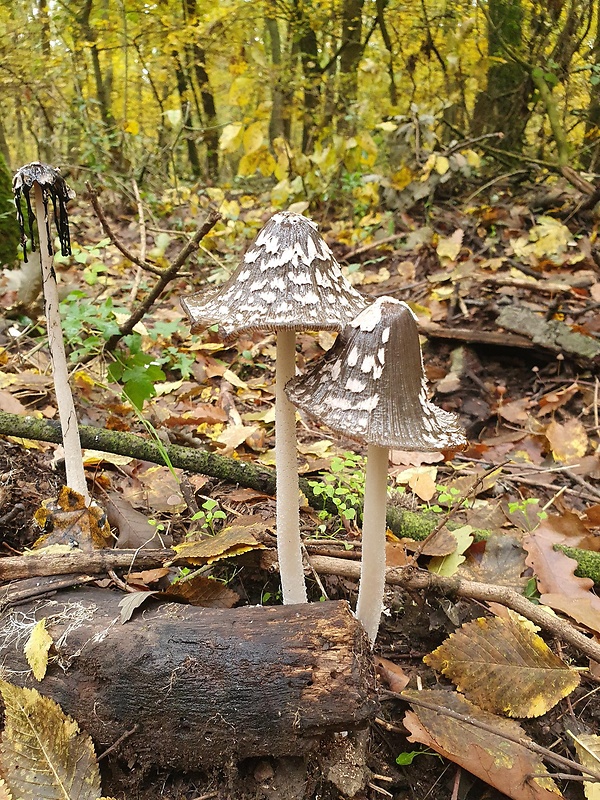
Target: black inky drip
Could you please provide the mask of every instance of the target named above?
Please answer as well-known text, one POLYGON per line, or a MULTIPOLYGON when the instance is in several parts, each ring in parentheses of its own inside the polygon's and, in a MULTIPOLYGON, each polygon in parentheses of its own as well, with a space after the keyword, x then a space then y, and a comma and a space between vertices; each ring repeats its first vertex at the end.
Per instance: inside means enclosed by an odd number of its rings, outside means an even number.
POLYGON ((35 215, 31 200, 31 191, 36 183, 40 186, 44 206, 49 255, 53 255, 48 215, 48 198, 52 201, 55 223, 61 247, 61 255, 66 256, 71 255, 70 235, 66 203, 74 196, 58 170, 48 165, 36 161, 20 168, 15 175, 13 185, 17 217, 21 232, 21 241, 23 248, 25 262, 27 262, 27 237, 25 231, 25 220, 21 205, 21 196, 25 199, 31 251, 36 251, 34 229, 35 215))

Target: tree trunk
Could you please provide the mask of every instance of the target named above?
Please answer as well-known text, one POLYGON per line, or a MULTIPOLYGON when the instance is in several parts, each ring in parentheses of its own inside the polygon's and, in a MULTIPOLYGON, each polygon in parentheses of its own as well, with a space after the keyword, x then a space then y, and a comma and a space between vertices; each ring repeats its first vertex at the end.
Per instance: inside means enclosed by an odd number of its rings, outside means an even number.
MULTIPOLYGON (((584 155, 582 159, 584 166, 591 171, 596 170, 600 161, 600 83, 590 84, 590 99, 588 109, 588 117, 586 122, 585 141, 590 148, 584 155)), ((593 70, 590 76, 600 81, 600 8, 598 8, 597 15, 596 30, 592 56, 593 70)))
POLYGON ((489 7, 490 22, 488 26, 488 57, 492 60, 488 70, 486 90, 482 91, 477 98, 473 115, 472 134, 478 136, 489 132, 502 131, 504 138, 499 146, 510 151, 520 152, 522 146, 524 131, 530 116, 528 104, 534 86, 530 77, 521 65, 510 59, 506 52, 505 43, 515 50, 519 50, 522 40, 522 30, 524 15, 520 0, 490 0, 489 7))
POLYGON ((349 116, 350 108, 356 101, 358 88, 358 69, 362 56, 364 46, 362 42, 362 15, 364 0, 344 0, 342 14, 342 35, 339 62, 340 66, 340 73, 338 103, 338 111, 339 115, 338 128, 342 133, 348 133, 353 130, 354 124, 349 116))
MULTIPOLYGON (((181 117, 181 123, 183 126, 189 115, 188 82, 179 58, 178 51, 173 51, 172 56, 175 68, 175 73, 178 91, 180 99, 181 117)), ((191 136, 186 135, 185 138, 189 163, 194 177, 199 177, 202 172, 196 142, 191 136)))
MULTIPOLYGON (((217 124, 217 117, 214 96, 210 87, 209 77, 206 68, 206 53, 196 39, 192 45, 192 53, 193 69, 197 84, 200 90, 201 101, 204 114, 204 122, 205 128, 204 135, 207 151, 207 171, 210 179, 217 182, 219 175, 219 130, 217 124)), ((197 9, 196 0, 185 0, 185 10, 188 24, 194 24, 197 19, 197 9)))
POLYGON ((99 752, 110 746, 126 732, 134 731, 118 748, 119 757, 163 768, 193 770, 254 756, 298 756, 318 749, 322 736, 335 731, 349 731, 366 726, 376 713, 374 668, 366 636, 345 601, 286 606, 209 609, 171 603, 160 605, 150 601, 123 626, 120 622, 119 601, 128 596, 108 590, 82 589, 56 594, 52 600, 18 607, 18 619, 45 619, 58 653, 41 683, 35 682, 13 635, 3 635, 19 629, 10 613, 3 618, 1 656, 5 680, 34 687, 52 698, 92 736, 99 752))

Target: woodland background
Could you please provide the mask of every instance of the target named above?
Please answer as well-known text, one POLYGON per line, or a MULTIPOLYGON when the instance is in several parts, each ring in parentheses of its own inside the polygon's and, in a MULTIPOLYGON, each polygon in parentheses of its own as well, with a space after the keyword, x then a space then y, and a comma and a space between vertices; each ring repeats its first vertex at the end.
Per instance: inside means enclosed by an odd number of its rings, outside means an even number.
MULTIPOLYGON (((0 273, 0 506, 2 602, 10 606, 43 594, 44 555, 35 578, 22 552, 40 535, 32 516, 64 481, 54 467, 57 416, 42 305, 19 252, 9 173, 37 158, 58 167, 78 196, 69 204, 73 255, 55 255, 66 344, 84 446, 105 448, 84 453, 88 481, 127 553, 149 544, 199 544, 204 554, 180 570, 165 549, 143 550, 145 570, 118 576, 118 548, 95 553, 59 586, 95 583, 107 597, 123 591, 121 642, 136 623, 136 609, 159 591, 168 592, 197 605, 280 604, 278 577, 273 572, 273 336, 258 333, 224 344, 213 330, 190 336, 178 298, 224 281, 268 217, 288 207, 315 219, 351 282, 369 297, 390 294, 411 304, 419 319, 427 376, 435 403, 460 414, 471 445, 462 453, 391 453, 387 564, 403 569, 418 540, 446 520, 439 542, 420 553, 417 578, 391 580, 376 650, 380 684, 395 691, 423 685, 437 708, 469 717, 453 727, 441 713, 439 729, 421 713, 421 735, 407 709, 423 692, 384 697, 361 768, 360 798, 513 798, 597 800, 598 783, 573 779, 574 735, 587 736, 588 768, 600 775, 599 711, 600 529, 600 251, 597 242, 600 158, 600 6, 597 0, 312 0, 138 3, 134 0, 0 0, 0 168, 0 273), (473 622, 490 599, 538 620, 560 659, 514 619, 473 622), (529 641, 528 662, 506 666, 515 636, 529 641), (524 747, 507 755, 507 722, 524 747), (205 223, 207 232, 196 251, 193 238, 205 223), (553 766, 556 785, 548 779, 541 758, 553 766), (459 682, 473 705, 448 687, 459 682), (192 242, 188 259, 177 265, 178 253, 192 242), (176 463, 174 445, 185 445, 185 457, 176 463), (173 470, 165 467, 165 447, 173 454, 173 470), (17 561, 24 581, 11 582, 17 561), (568 619, 552 617, 540 600, 568 619), (486 656, 492 641, 499 660, 486 656)), ((310 774, 294 760, 251 760, 238 771, 185 774, 166 766, 165 739, 153 716, 147 725, 85 748, 94 771, 94 800, 101 795, 95 758, 105 747, 112 757, 100 762, 105 793, 133 799, 348 797, 348 785, 331 780, 323 763, 310 774)), ((302 530, 314 570, 309 577, 310 599, 355 599, 365 455, 357 443, 336 437, 302 416, 297 426, 303 491, 302 530)), ((4 617, 0 643, 32 643, 40 692, 48 691, 59 670, 53 659, 61 625, 34 618, 9 630, 4 617)), ((332 333, 298 335, 299 369, 333 345, 332 333)), ((50 707, 36 699, 26 722, 44 725, 50 707)), ((183 728, 182 768, 198 750, 183 728)), ((71 543, 74 528, 55 525, 54 540, 71 543)), ((87 724, 81 696, 67 711, 87 724)), ((0 685, 6 702, 15 689, 0 685)))

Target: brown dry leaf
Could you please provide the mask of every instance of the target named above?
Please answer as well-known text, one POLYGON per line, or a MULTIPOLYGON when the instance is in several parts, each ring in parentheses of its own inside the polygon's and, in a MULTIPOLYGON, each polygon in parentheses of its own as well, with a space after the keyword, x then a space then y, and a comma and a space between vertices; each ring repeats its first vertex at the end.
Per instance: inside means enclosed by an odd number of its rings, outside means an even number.
POLYGON ((554 544, 561 542, 561 536, 549 521, 556 518, 549 518, 538 527, 535 532, 525 537, 523 545, 528 554, 526 562, 533 569, 541 596, 541 602, 556 610, 561 611, 592 630, 600 632, 600 598, 592 592, 594 584, 590 578, 576 577, 574 573, 577 568, 577 562, 554 548, 554 544))
POLYGON ((232 608, 240 599, 239 595, 220 581, 201 575, 191 575, 172 584, 158 596, 167 600, 187 603, 191 605, 212 608, 232 608))
MULTIPOLYGON (((187 507, 180 488, 180 483, 177 475, 181 475, 181 470, 175 470, 175 475, 165 466, 146 464, 136 471, 135 477, 139 482, 138 499, 141 495, 143 505, 148 507, 155 513, 171 513, 175 514, 183 512, 187 507)), ((136 498, 124 492, 125 497, 135 503, 136 498)))
POLYGON ((392 465, 419 466, 426 464, 432 464, 444 461, 444 457, 442 453, 436 452, 423 453, 414 451, 390 450, 390 461, 392 465))
POLYGON ((65 714, 57 703, 32 689, 20 688, 0 680, 0 690, 5 706, 5 727, 2 737, 1 755, 4 779, 13 796, 21 800, 40 800, 41 797, 60 800, 97 800, 100 796, 100 778, 91 737, 80 732, 77 723, 65 714))
MULTIPOLYGON (((568 732, 573 739, 578 759, 582 766, 594 771, 600 773, 600 736, 592 734, 583 734, 575 735, 569 731, 568 732)), ((600 783, 588 781, 584 781, 584 792, 587 800, 600 800, 600 783)))
POLYGON ((233 557, 254 549, 265 549, 263 545, 256 539, 254 534, 258 535, 267 528, 264 523, 256 523, 252 525, 235 525, 224 528, 219 534, 201 541, 187 542, 173 548, 178 555, 173 560, 173 564, 189 563, 195 565, 210 564, 225 558, 233 557))
POLYGON ((480 729, 467 722, 454 719, 435 711, 414 705, 413 712, 407 712, 404 718, 404 725, 411 733, 409 741, 418 742, 430 747, 444 757, 456 763, 514 800, 559 800, 562 796, 553 780, 548 774, 541 758, 522 745, 508 740, 503 734, 527 741, 525 733, 518 723, 486 712, 454 692, 439 690, 425 690, 420 692, 405 690, 401 695, 410 703, 412 698, 432 703, 441 708, 445 708, 493 728, 494 732, 480 729), (544 776, 532 778, 531 775, 544 776))
POLYGON ((200 404, 194 405, 193 411, 185 412, 178 416, 170 416, 162 423, 169 428, 174 428, 189 425, 197 426, 204 423, 209 425, 227 421, 227 415, 224 409, 208 404, 200 404))
POLYGON ((12 796, 4 780, 0 778, 0 800, 12 800, 12 796))
MULTIPOLYGON (((453 534, 444 526, 426 543, 421 552, 426 556, 444 556, 449 555, 455 551, 457 547, 457 541, 453 534)), ((422 542, 412 539, 402 539, 401 542, 407 551, 413 551, 421 547, 422 542)))
POLYGON ((0 411, 15 414, 27 414, 28 412, 26 408, 14 395, 7 391, 0 389, 0 411))
POLYGON ((474 559, 468 560, 459 566, 458 574, 466 579, 491 584, 508 586, 521 593, 528 580, 522 573, 526 570, 525 553, 519 541, 508 533, 493 533, 485 543, 485 549, 481 562, 477 563, 474 559))
POLYGON ((130 620, 135 610, 148 600, 151 597, 155 596, 159 593, 155 591, 136 591, 127 593, 118 604, 121 610, 120 615, 121 624, 124 624, 130 620))
POLYGON ((45 626, 46 622, 46 617, 36 623, 24 647, 24 654, 36 680, 42 681, 46 673, 48 662, 49 651, 53 644, 53 639, 47 631, 45 626))
POLYGON ((581 390, 577 383, 574 383, 569 386, 556 391, 550 392, 540 398, 539 403, 540 409, 538 413, 538 417, 544 416, 553 412, 565 404, 576 394, 581 390))
POLYGON ((386 541, 385 549, 386 555, 386 567, 398 567, 405 566, 408 562, 406 548, 403 543, 394 541, 386 541))
POLYGON ((502 713, 512 717, 537 717, 547 712, 579 685, 579 675, 554 654, 540 637, 515 619, 480 618, 462 626, 431 654, 425 656, 424 662, 449 678, 466 697, 482 708, 493 713, 502 713))
POLYGON ((230 425, 223 430, 223 432, 214 440, 225 447, 218 452, 224 455, 229 455, 232 453, 248 439, 252 437, 259 429, 256 425, 249 426, 241 425, 230 425))
POLYGON ((551 422, 546 430, 545 435, 550 445, 554 459, 563 463, 571 463, 584 456, 587 451, 589 444, 588 436, 583 425, 579 420, 571 419, 565 423, 551 422))
POLYGON ((126 577, 126 582, 130 585, 139 584, 148 585, 158 581, 170 573, 169 568, 164 567, 160 568, 150 569, 134 573, 128 573, 126 577))
POLYGON ((400 666, 389 660, 383 657, 375 656, 375 665, 377 674, 383 685, 393 692, 400 693, 405 689, 411 679, 400 666))
POLYGON ((76 546, 83 552, 110 547, 112 543, 112 537, 108 521, 103 509, 93 501, 87 508, 85 498, 67 486, 63 486, 59 493, 58 498, 45 500, 34 514, 34 520, 44 533, 34 544, 34 549, 56 545, 76 546))
POLYGON ((521 424, 526 422, 529 416, 528 411, 532 404, 530 398, 521 398, 498 406, 497 412, 500 417, 514 424, 521 424))
POLYGON ((436 495, 436 484, 430 470, 426 472, 419 472, 410 477, 408 481, 408 485, 419 498, 424 502, 428 502, 436 495))
POLYGON ((250 488, 238 488, 230 492, 227 496, 228 501, 249 503, 253 502, 262 501, 266 499, 272 499, 269 495, 250 488))
POLYGON ((135 510, 128 501, 115 492, 111 492, 108 496, 107 509, 107 514, 110 524, 119 530, 116 546, 123 549, 153 549, 169 547, 172 542, 172 537, 164 535, 157 530, 156 526, 151 524, 145 515, 135 510))

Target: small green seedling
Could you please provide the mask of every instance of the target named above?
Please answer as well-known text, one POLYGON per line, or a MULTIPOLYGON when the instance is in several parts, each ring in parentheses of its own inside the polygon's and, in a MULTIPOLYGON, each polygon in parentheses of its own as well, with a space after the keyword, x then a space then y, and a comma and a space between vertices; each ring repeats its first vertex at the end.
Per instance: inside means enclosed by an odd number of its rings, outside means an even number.
POLYGON ((199 521, 198 529, 210 535, 215 535, 216 531, 216 521, 226 519, 226 513, 220 510, 218 502, 208 497, 201 507, 201 509, 192 516, 192 521, 199 521))

